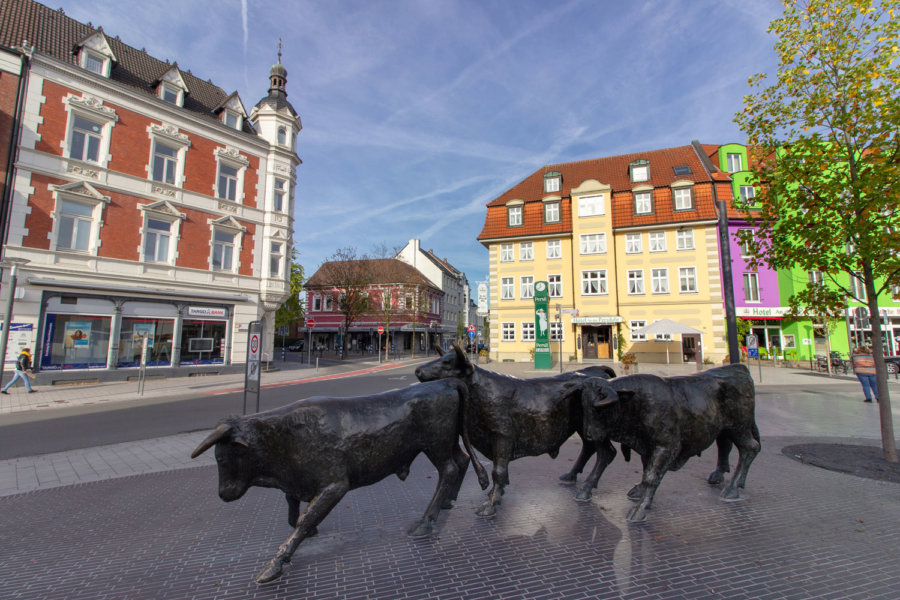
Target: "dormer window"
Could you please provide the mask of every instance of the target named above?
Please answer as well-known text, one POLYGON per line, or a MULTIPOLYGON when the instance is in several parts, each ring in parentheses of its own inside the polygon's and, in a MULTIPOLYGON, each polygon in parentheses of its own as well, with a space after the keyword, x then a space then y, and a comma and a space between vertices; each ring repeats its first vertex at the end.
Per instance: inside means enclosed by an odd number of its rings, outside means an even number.
POLYGON ((184 106, 184 96, 190 92, 183 76, 176 62, 157 80, 157 93, 158 97, 166 102, 179 106, 184 106))
POLYGON ((105 60, 101 57, 89 51, 85 51, 83 55, 83 67, 88 70, 100 75, 105 75, 105 60))
POLYGON ((179 98, 180 94, 180 90, 172 86, 163 83, 160 87, 160 97, 165 101, 176 105, 180 105, 179 98))
POLYGON ((553 172, 549 172, 544 175, 544 193, 559 193, 561 188, 561 173, 554 171, 553 172))
POLYGON ((109 77, 112 62, 117 60, 101 28, 79 42, 76 46, 77 61, 79 66, 98 75, 105 77, 109 77))
POLYGON ((650 180, 650 164, 648 160, 640 159, 629 164, 629 169, 631 181, 633 183, 644 182, 650 180))
POLYGON ((241 121, 241 117, 235 112, 226 109, 223 113, 223 121, 225 125, 233 129, 240 129, 241 121))

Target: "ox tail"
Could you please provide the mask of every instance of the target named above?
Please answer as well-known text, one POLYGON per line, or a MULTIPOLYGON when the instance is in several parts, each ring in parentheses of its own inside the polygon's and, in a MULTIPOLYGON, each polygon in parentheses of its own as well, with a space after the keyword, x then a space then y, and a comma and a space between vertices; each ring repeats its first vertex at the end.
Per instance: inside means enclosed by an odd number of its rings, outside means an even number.
POLYGON ((467 453, 478 478, 479 484, 484 491, 489 485, 489 479, 485 469, 477 457, 469 439, 468 432, 466 424, 467 420, 468 400, 468 389, 466 385, 459 382, 457 387, 459 391, 461 411, 459 416, 461 436, 467 453))

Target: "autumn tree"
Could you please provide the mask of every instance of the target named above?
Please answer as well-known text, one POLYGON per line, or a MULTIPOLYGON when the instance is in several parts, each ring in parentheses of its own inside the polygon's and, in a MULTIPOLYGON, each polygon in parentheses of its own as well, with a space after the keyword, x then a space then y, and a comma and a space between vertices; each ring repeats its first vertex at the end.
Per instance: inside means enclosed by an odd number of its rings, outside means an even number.
POLYGON ((294 326, 304 321, 304 308, 303 304, 300 300, 300 294, 303 289, 303 285, 305 280, 303 267, 297 262, 297 253, 296 248, 292 247, 290 254, 289 274, 290 288, 290 295, 278 309, 275 315, 275 327, 290 326, 294 326))
POLYGON ((343 316, 342 333, 342 356, 346 356, 350 327, 371 309, 370 287, 373 280, 372 261, 366 256, 359 255, 356 248, 347 247, 338 250, 320 267, 317 277, 321 275, 316 284, 326 284, 331 287, 334 305, 343 316))
POLYGON ((763 73, 750 78, 751 93, 744 98, 744 109, 735 116, 754 155, 750 168, 760 188, 761 211, 755 223, 759 228, 753 245, 759 257, 773 268, 800 268, 820 271, 844 294, 867 304, 872 323, 872 338, 877 373, 883 449, 886 460, 897 463, 878 303, 900 272, 900 218, 896 209, 900 192, 900 86, 898 23, 900 0, 784 0, 784 15, 771 22, 768 31, 778 36, 775 49, 780 64, 772 82, 763 73), (856 277, 866 292, 863 299, 849 284, 856 277))

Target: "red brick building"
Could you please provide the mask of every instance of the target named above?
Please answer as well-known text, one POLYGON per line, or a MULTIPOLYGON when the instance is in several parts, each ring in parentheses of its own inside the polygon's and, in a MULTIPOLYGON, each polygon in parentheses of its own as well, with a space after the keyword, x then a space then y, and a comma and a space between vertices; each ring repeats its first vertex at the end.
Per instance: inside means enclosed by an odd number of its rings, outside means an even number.
MULTIPOLYGON (((29 260, 21 270, 13 321, 32 326, 35 362, 46 378, 80 377, 87 368, 108 372, 138 367, 144 336, 148 339, 149 365, 183 374, 187 368, 214 369, 244 360, 248 323, 263 320, 270 353, 275 310, 288 295, 295 169, 300 162, 294 147, 302 123, 287 99, 285 70, 280 61, 269 72, 269 92, 247 113, 240 97, 163 60, 31 0, 0 0, 0 43, 24 55, 21 115, 8 187, 5 191, 4 256, 29 260)), ((0 78, 0 100, 6 106, 12 82, 5 71, 0 78)))

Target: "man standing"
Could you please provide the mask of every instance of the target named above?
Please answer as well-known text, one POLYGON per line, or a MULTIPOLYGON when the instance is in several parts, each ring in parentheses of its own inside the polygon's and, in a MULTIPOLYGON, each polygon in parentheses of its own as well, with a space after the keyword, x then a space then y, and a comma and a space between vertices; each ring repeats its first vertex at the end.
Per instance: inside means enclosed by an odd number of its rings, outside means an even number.
POLYGON ((26 388, 28 393, 36 392, 32 388, 29 379, 32 375, 26 371, 32 370, 30 348, 23 348, 17 359, 15 369, 14 375, 10 381, 3 388, 0 393, 4 394, 8 394, 8 389, 13 386, 18 379, 22 379, 26 388))

